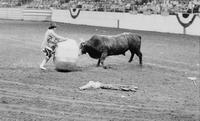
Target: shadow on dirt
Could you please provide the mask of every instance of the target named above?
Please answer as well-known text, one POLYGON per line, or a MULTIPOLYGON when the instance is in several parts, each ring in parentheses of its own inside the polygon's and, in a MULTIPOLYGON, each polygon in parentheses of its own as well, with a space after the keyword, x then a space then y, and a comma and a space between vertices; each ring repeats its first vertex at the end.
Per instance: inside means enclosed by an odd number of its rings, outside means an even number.
POLYGON ((72 72, 83 71, 84 69, 85 68, 81 67, 75 66, 77 67, 69 68, 55 68, 56 71, 64 73, 72 72))

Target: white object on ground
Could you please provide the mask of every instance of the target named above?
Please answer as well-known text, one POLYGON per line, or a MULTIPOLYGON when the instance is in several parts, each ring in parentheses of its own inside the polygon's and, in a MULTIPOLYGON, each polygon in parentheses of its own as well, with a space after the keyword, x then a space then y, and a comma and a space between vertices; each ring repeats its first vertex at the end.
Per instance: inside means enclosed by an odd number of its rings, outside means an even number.
POLYGON ((124 85, 110 84, 104 84, 98 81, 97 82, 91 81, 90 81, 85 85, 78 88, 81 90, 83 90, 92 88, 97 89, 97 88, 106 89, 116 90, 127 91, 134 91, 134 92, 139 88, 132 85, 124 85))
POLYGON ((196 80, 198 78, 194 77, 188 77, 188 79, 192 80, 196 80))
POLYGON ((123 95, 121 95, 121 98, 125 98, 125 96, 123 95))
POLYGON ((90 88, 95 88, 96 89, 101 87, 101 83, 99 82, 89 81, 87 84, 79 88, 81 90, 87 89, 90 88))
POLYGON ((196 82, 197 78, 195 77, 188 77, 189 80, 193 81, 194 85, 197 86, 196 82))

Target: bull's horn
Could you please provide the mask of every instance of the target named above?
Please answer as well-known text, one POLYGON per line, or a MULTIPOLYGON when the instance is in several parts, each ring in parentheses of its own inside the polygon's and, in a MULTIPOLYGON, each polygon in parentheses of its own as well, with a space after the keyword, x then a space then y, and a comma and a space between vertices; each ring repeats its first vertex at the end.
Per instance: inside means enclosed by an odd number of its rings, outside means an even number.
POLYGON ((84 40, 83 38, 79 38, 81 43, 85 41, 84 40))

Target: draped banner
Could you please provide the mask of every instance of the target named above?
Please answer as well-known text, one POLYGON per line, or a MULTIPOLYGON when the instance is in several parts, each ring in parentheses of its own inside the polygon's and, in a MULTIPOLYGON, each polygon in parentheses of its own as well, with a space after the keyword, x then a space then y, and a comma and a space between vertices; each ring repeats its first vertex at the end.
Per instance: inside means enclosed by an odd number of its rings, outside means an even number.
POLYGON ((77 18, 80 13, 80 9, 78 8, 71 8, 69 9, 70 13, 70 14, 73 19, 77 18))
POLYGON ((195 14, 181 13, 177 13, 176 16, 178 21, 182 26, 184 28, 184 32, 182 33, 186 34, 186 28, 190 26, 193 22, 195 19, 196 15, 195 14))

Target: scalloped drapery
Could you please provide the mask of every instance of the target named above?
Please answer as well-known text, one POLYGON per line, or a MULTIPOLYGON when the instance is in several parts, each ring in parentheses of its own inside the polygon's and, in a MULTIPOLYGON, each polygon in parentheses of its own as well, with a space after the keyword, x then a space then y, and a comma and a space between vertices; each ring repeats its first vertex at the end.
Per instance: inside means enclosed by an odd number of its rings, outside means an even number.
POLYGON ((78 17, 80 13, 80 9, 78 8, 71 8, 69 9, 71 17, 74 19, 78 17))

